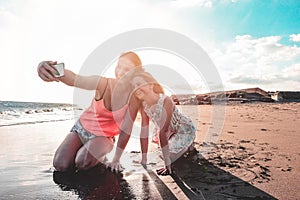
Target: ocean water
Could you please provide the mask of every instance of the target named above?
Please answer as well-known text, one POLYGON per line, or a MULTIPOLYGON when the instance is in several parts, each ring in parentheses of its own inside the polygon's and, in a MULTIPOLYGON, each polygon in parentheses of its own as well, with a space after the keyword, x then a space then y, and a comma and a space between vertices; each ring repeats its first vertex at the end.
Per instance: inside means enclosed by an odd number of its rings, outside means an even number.
POLYGON ((60 121, 71 120, 77 118, 83 110, 81 107, 72 104, 60 103, 54 103, 32 102, 5 101, 0 101, 0 127, 5 126, 9 126, 25 124, 33 124, 38 123, 60 121))

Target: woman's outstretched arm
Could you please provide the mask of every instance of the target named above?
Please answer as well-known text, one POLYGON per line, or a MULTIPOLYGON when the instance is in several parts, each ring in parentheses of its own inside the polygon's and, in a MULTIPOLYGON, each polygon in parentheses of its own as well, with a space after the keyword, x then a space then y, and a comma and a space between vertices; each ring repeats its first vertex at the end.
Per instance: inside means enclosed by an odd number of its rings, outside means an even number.
POLYGON ((55 61, 42 61, 38 66, 38 74, 40 78, 46 82, 60 81, 69 86, 71 86, 83 89, 90 90, 99 90, 101 94, 101 90, 103 90, 103 85, 105 85, 107 81, 107 78, 96 75, 90 76, 83 76, 76 74, 70 70, 66 69, 64 69, 64 76, 60 77, 55 77, 54 75, 56 72, 55 68, 52 66, 58 63, 55 61))

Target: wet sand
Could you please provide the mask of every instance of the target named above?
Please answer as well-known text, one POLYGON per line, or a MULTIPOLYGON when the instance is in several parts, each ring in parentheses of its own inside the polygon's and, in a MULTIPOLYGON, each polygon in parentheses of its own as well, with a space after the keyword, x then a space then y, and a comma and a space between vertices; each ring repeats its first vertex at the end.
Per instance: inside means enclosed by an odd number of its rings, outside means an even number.
POLYGON ((225 109, 225 119, 221 134, 212 132, 216 122, 212 116, 212 106, 207 105, 195 106, 184 106, 184 110, 197 124, 197 136, 195 146, 198 152, 184 156, 173 164, 174 170, 174 175, 164 177, 156 175, 155 170, 163 164, 153 143, 147 168, 132 162, 140 157, 139 148, 136 141, 131 142, 127 150, 122 158, 122 162, 127 169, 121 174, 111 173, 102 166, 98 166, 90 171, 79 173, 56 173, 51 165, 54 152, 69 130, 74 121, 53 122, 5 127, 0 127, 0 170, 1 178, 0 199, 138 199, 290 199, 300 199, 299 173, 300 159, 299 145, 300 139, 298 127, 300 120, 300 103, 262 103, 260 104, 249 104, 227 105, 225 109), (212 133, 216 136, 217 140, 210 142, 206 141, 206 135, 212 133))

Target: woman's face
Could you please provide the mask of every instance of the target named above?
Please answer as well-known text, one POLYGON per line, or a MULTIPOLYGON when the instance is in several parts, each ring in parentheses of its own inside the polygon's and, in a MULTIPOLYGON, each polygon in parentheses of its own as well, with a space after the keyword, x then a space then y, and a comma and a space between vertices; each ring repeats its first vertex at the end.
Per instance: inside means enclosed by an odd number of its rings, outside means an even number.
POLYGON ((128 72, 135 67, 134 63, 128 58, 125 55, 124 57, 120 57, 117 65, 115 69, 115 75, 117 79, 120 79, 122 77, 128 72))

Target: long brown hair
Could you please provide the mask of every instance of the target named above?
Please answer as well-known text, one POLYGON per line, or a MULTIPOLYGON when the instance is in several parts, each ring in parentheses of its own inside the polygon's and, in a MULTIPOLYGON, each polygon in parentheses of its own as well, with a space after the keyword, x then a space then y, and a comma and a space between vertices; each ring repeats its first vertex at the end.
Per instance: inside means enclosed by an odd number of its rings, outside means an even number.
POLYGON ((127 51, 129 52, 125 52, 120 55, 119 58, 124 57, 125 57, 125 56, 130 58, 130 59, 134 64, 135 67, 142 67, 142 62, 138 55, 135 53, 131 51, 127 51))

